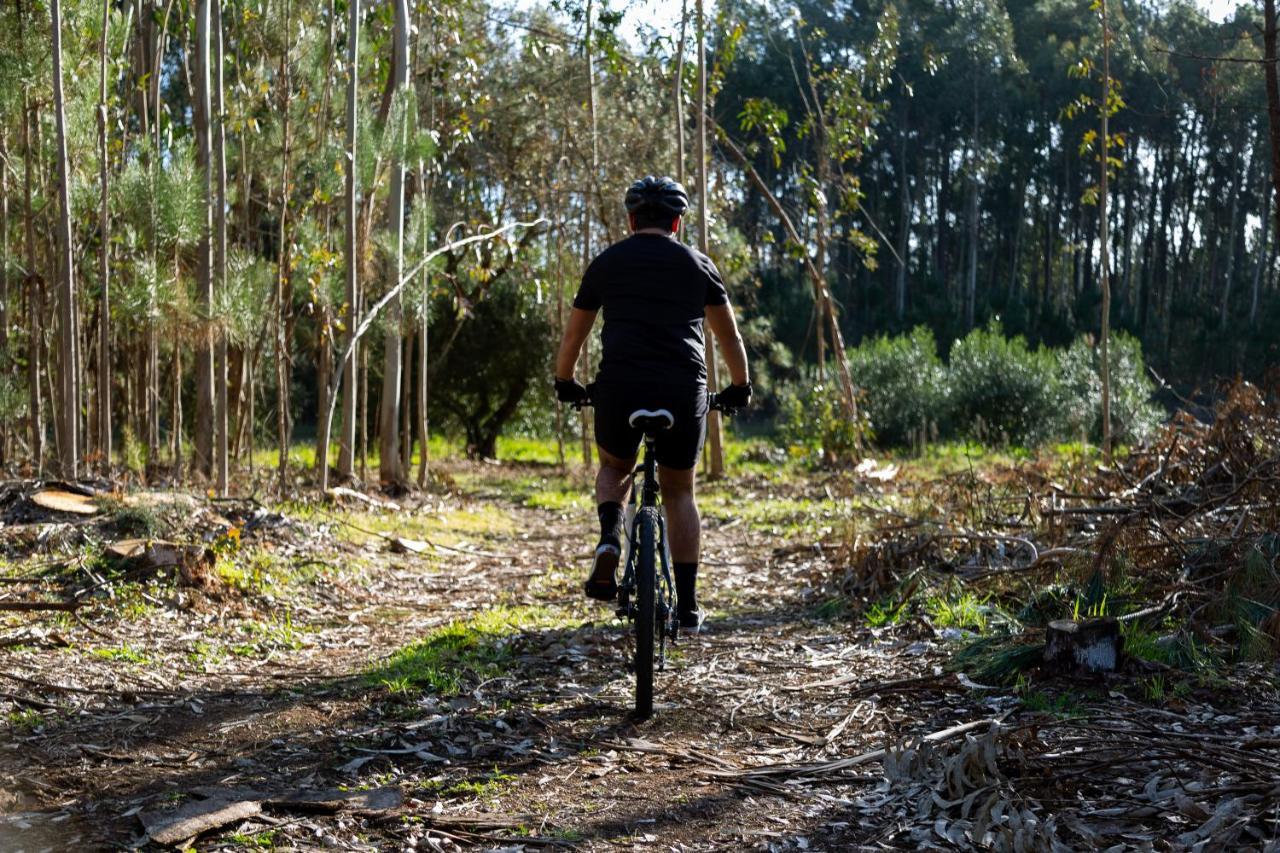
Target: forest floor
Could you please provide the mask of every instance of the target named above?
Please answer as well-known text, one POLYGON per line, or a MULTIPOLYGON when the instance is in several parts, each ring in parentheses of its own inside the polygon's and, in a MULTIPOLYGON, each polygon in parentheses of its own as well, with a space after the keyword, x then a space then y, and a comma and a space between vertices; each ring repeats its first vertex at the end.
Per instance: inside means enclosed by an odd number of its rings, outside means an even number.
POLYGON ((655 715, 633 722, 629 633, 607 608, 585 601, 580 586, 595 527, 587 476, 536 463, 454 462, 442 463, 434 489, 385 508, 364 503, 215 501, 180 493, 138 492, 84 517, 43 514, 11 495, 1 536, 9 559, 0 570, 0 604, 82 592, 75 612, 0 613, 0 850, 121 849, 478 849, 833 850, 898 848, 1187 848, 1225 838, 1263 850, 1276 831, 1274 769, 1280 756, 1280 709, 1273 665, 1239 665, 1185 683, 1168 671, 984 686, 950 665, 957 640, 976 635, 960 612, 984 606, 949 583, 913 604, 857 614, 830 592, 862 524, 905 516, 922 484, 952 475, 945 462, 833 475, 762 461, 702 490, 705 536, 701 595, 711 614, 702 635, 681 639, 658 678, 655 715), (140 574, 102 560, 104 544, 139 533, 209 546, 212 559, 140 574))

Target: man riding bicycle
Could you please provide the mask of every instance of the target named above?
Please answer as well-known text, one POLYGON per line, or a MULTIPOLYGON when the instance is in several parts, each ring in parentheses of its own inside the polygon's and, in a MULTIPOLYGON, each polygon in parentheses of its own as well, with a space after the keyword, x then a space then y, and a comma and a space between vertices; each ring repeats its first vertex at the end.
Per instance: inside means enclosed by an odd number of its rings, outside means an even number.
POLYGON ((596 483, 600 536, 585 593, 590 598, 612 602, 617 594, 617 572, 624 535, 624 506, 643 433, 627 420, 636 409, 666 409, 674 415, 674 425, 657 436, 655 451, 674 574, 679 625, 696 633, 705 615, 695 596, 700 546, 700 521, 694 494, 695 467, 703 445, 708 404, 703 317, 719 341, 732 383, 716 396, 723 409, 744 408, 752 398, 746 353, 722 279, 711 259, 674 238, 689 204, 684 186, 669 178, 647 176, 631 185, 624 198, 632 234, 601 252, 585 272, 560 344, 555 367, 555 388, 559 401, 575 404, 591 403, 595 409, 595 434, 600 462, 596 483), (574 368, 597 313, 604 308, 601 368, 590 391, 574 378, 574 368))

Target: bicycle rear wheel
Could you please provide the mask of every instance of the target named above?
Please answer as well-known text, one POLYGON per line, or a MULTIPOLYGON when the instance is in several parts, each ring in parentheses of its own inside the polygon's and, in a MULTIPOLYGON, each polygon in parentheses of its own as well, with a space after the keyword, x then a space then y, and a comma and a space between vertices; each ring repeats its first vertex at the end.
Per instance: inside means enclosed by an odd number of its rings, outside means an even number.
POLYGON ((636 589, 636 636, 635 653, 636 699, 635 712, 637 717, 644 719, 652 715, 653 705, 655 610, 656 573, 658 525, 656 508, 646 507, 641 509, 636 519, 639 546, 635 577, 636 589))

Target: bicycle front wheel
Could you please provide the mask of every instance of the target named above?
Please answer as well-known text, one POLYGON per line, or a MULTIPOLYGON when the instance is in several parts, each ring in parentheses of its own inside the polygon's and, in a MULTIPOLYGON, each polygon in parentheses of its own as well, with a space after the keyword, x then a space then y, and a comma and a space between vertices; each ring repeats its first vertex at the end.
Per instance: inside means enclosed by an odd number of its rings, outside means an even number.
POLYGON ((656 570, 658 530, 657 509, 652 507, 641 508, 636 520, 639 546, 636 564, 636 636, 635 653, 636 699, 635 711, 638 718, 644 719, 652 715, 653 701, 655 616, 656 570))

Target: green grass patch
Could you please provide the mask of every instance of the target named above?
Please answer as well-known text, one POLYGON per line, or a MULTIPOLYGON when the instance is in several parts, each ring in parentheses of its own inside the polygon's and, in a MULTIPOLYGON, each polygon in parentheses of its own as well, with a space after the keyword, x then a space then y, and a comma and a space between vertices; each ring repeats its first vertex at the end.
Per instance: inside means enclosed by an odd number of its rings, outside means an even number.
POLYGON ((1024 709, 1031 712, 1048 714, 1060 719, 1071 719, 1083 717, 1086 713, 1075 694, 1061 693, 1055 696, 1045 691, 1032 689, 1030 683, 1025 677, 1020 675, 1017 680, 1015 690, 1024 709))
POLYGON ((980 598, 972 593, 964 592, 957 596, 934 595, 924 601, 924 608, 935 628, 953 628, 971 631, 978 634, 984 634, 988 632, 992 608, 988 605, 989 597, 980 598))
POLYGON ((454 621, 435 629, 425 637, 399 650, 367 671, 366 676, 371 684, 384 686, 393 693, 403 694, 418 690, 428 690, 443 696, 458 695, 469 685, 500 676, 508 668, 513 657, 510 640, 523 631, 550 627, 554 622, 547 611, 536 608, 519 608, 499 606, 470 617, 454 621))
POLYGON ((325 509, 323 514, 304 504, 290 505, 287 509, 290 514, 319 523, 333 523, 336 517, 346 520, 350 524, 334 524, 335 532, 339 537, 357 545, 363 545, 386 536, 393 536, 414 540, 427 540, 448 545, 480 539, 508 537, 517 531, 517 525, 511 513, 501 507, 485 503, 475 503, 465 508, 451 509, 438 513, 427 510, 416 513, 325 509))
POLYGON ((6 721, 13 730, 20 732, 29 733, 43 725, 46 721, 44 715, 34 709, 13 710, 6 715, 6 721))
POLYGON ((129 645, 123 645, 118 647, 109 647, 92 649, 90 653, 94 656, 105 660, 141 664, 151 663, 149 659, 141 652, 129 645))
POLYGON ((282 618, 263 620, 248 620, 238 625, 238 632, 243 641, 230 644, 227 649, 231 654, 241 657, 264 657, 274 651, 295 651, 303 648, 305 628, 294 624, 291 612, 286 610, 282 618))
POLYGON ((277 831, 273 829, 255 833, 234 832, 228 836, 227 840, 235 844, 239 844, 248 849, 267 850, 273 850, 277 847, 275 842, 277 831))
POLYGON ((808 537, 812 539, 823 539, 838 531, 842 531, 849 525, 850 515, 848 504, 835 499, 799 497, 773 494, 745 496, 730 485, 726 487, 717 486, 703 491, 699 497, 699 507, 704 519, 725 523, 741 519, 750 529, 789 539, 808 537))
POLYGON ((895 604, 892 600, 885 599, 871 604, 867 609, 864 615, 866 623, 873 628, 882 628, 899 623, 909 601, 903 601, 895 604))
POLYGON ((428 780, 422 783, 418 789, 423 795, 434 796, 441 799, 458 798, 492 800, 505 791, 510 784, 516 780, 515 776, 502 773, 495 764, 492 770, 484 775, 454 782, 437 779, 428 780))

